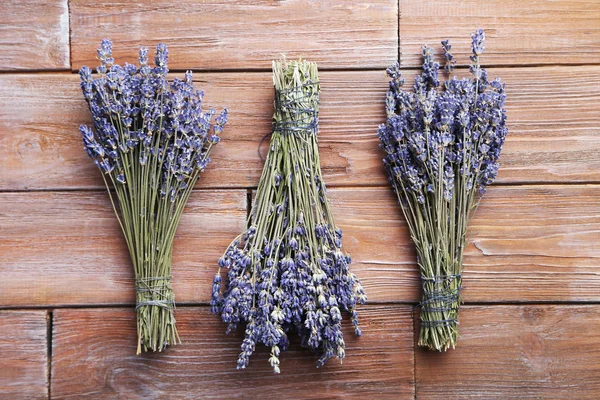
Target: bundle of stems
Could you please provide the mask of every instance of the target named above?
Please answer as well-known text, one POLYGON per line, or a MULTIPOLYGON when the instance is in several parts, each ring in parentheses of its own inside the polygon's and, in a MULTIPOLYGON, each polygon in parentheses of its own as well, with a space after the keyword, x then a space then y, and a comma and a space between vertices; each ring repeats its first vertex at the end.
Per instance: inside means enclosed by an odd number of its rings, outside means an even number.
POLYGON ((170 83, 166 80, 168 53, 165 45, 157 45, 154 68, 148 65, 148 48, 140 48, 140 68, 130 64, 116 65, 112 56, 112 43, 105 38, 97 52, 101 63, 97 70, 100 76, 93 80, 90 68, 83 67, 80 72, 82 89, 93 117, 93 129, 83 124, 80 128, 85 150, 100 169, 110 197, 113 208, 125 237, 135 272, 138 346, 137 353, 144 351, 159 351, 180 341, 174 319, 174 295, 171 285, 171 263, 174 237, 184 208, 201 171, 207 166, 212 147, 217 142, 227 118, 227 110, 223 111, 211 125, 214 110, 202 111, 203 92, 194 91, 191 72, 187 72, 184 80, 176 79, 170 83))
MULTIPOLYGON (((455 77, 441 86, 438 77, 439 64, 433 61, 434 53, 428 46, 423 47, 423 72, 416 78, 413 92, 402 90, 404 81, 397 63, 387 70, 391 79, 386 102, 388 122, 380 127, 378 135, 386 155, 383 161, 409 227, 411 237, 416 246, 417 260, 421 273, 423 292, 421 304, 419 345, 440 351, 455 347, 458 335, 458 311, 461 300, 462 266, 469 218, 477 206, 488 185, 497 177, 498 159, 507 134, 504 85, 498 80, 488 81, 486 71, 479 64, 485 45, 484 31, 480 30, 472 35, 471 78, 459 79, 455 77)), ((445 68, 449 73, 455 65, 448 40, 442 42, 446 64, 445 68)))
POLYGON ((221 314, 222 320, 228 324, 228 333, 240 324, 245 325, 245 335, 238 361, 238 369, 246 368, 257 343, 264 343, 271 351, 270 364, 276 374, 280 372, 279 352, 288 348, 288 334, 294 330, 300 336, 302 345, 310 348, 320 355, 318 366, 322 365, 331 357, 344 358, 345 346, 341 329, 341 310, 350 311, 356 334, 360 335, 356 305, 367 300, 359 280, 349 269, 350 257, 342 252, 342 231, 335 226, 321 173, 317 140, 319 96, 318 70, 315 63, 304 61, 273 61, 273 78, 275 90, 275 108, 270 146, 246 228, 231 244, 219 262, 219 271, 215 276, 211 304, 213 312, 221 314), (227 285, 221 295, 221 268, 227 269, 227 285))

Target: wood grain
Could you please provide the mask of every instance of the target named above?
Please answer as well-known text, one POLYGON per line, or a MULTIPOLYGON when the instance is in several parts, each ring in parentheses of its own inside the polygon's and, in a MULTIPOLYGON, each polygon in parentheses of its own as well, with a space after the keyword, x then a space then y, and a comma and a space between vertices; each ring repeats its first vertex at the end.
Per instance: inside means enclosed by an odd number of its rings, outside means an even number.
POLYGON ((48 399, 47 365, 47 311, 12 311, 2 310, 0 316, 0 397, 5 398, 48 399))
POLYGON ((523 306, 466 307, 461 310, 460 323, 460 336, 457 348, 446 353, 434 353, 418 348, 416 352, 416 393, 418 399, 468 399, 472 398, 523 399, 597 399, 600 395, 600 365, 597 360, 600 355, 600 338, 597 333, 600 328, 600 307, 596 305, 584 306, 565 306, 533 305, 523 306))
POLYGON ((593 185, 574 185, 570 186, 503 187, 490 189, 483 200, 470 225, 471 242, 465 254, 465 301, 598 301, 600 282, 600 228, 600 187, 593 185))
MULTIPOLYGON (((498 181, 503 183, 530 182, 600 182, 600 176, 600 106, 600 66, 587 67, 494 68, 488 70, 490 78, 501 77, 506 84, 507 96, 507 108, 509 134, 500 159, 501 166, 498 181)), ((466 72, 456 72, 460 76, 464 76, 466 72)))
POLYGON ((69 18, 67 0, 13 0, 0 2, 0 55, 0 71, 13 70, 54 70, 70 68, 69 47, 69 18))
POLYGON ((370 395, 378 399, 405 399, 414 397, 412 322, 410 308, 405 306, 367 306, 360 309, 365 334, 360 338, 355 337, 348 321, 344 321, 344 337, 347 347, 343 365, 331 359, 321 370, 315 367, 316 357, 307 350, 300 347, 294 336, 290 349, 281 355, 281 375, 273 374, 267 360, 269 356, 264 346, 258 346, 247 370, 236 371, 236 361, 243 336, 241 332, 225 336, 225 327, 218 318, 210 314, 208 307, 184 307, 177 310, 177 322, 183 344, 168 349, 163 353, 135 356, 135 315, 133 310, 113 309, 81 310, 59 310, 55 311, 52 371, 52 395, 56 398, 77 397, 146 399, 171 398, 225 398, 229 399, 280 398, 283 393, 301 399, 359 398, 370 395))
MULTIPOLYGON (((471 223, 472 240, 465 253, 464 300, 472 302, 600 301, 600 252, 597 245, 600 241, 600 187, 596 185, 567 185, 569 186, 495 187, 490 189, 471 223)), ((46 305, 124 304, 134 302, 132 272, 125 246, 105 193, 42 193, 5 193, 0 196, 0 226, 5 227, 0 234, 0 303, 13 306, 46 305)), ((420 288, 413 248, 400 210, 390 188, 335 188, 328 192, 337 224, 344 231, 344 247, 353 258, 353 270, 361 279, 372 302, 418 302, 420 288)), ((179 303, 207 302, 217 260, 231 240, 241 231, 245 217, 245 191, 199 191, 194 194, 176 238, 174 256, 174 287, 179 303)))
MULTIPOLYGON (((0 276, 0 305, 51 305, 130 303, 135 299, 132 267, 123 237, 106 193, 98 192, 3 193, 0 197, 0 276)), ((242 231, 246 215, 246 191, 231 190, 227 191, 195 191, 190 198, 176 235, 173 259, 173 282, 178 302, 188 302, 207 297, 210 289, 206 280, 214 275, 218 259, 232 239, 242 231)))
MULTIPOLYGON (((341 0, 196 0, 166 1, 15 0, 0 2, 0 201, 0 398, 307 398, 440 399, 489 398, 600 399, 600 247, 600 2, 596 0, 435 0, 383 0, 350 2, 341 0), (336 222, 344 233, 344 247, 353 257, 352 269, 364 283, 370 302, 359 309, 364 336, 356 339, 344 315, 347 357, 342 366, 333 360, 320 370, 315 368, 316 358, 295 341, 282 358, 282 375, 273 375, 267 363, 268 352, 260 346, 247 371, 234 370, 243 334, 225 335, 225 327, 206 307, 218 257, 244 226, 249 190, 257 186, 263 164, 257 152, 260 140, 271 128, 273 97, 270 62, 285 52, 288 58, 303 57, 319 63, 322 88, 319 140, 322 165, 336 222), (402 216, 383 171, 376 130, 384 120, 385 68, 399 58, 409 85, 421 63, 421 44, 433 44, 440 59, 439 40, 449 38, 460 67, 468 63, 470 32, 483 27, 489 40, 482 60, 491 77, 500 76, 507 84, 509 137, 503 150, 498 185, 492 186, 470 224, 471 243, 467 246, 458 349, 438 355, 413 346, 418 314, 408 303, 420 301, 420 286, 413 247, 402 216), (113 39, 117 62, 136 62, 139 45, 168 44, 172 71, 196 70, 195 81, 207 93, 205 104, 230 109, 230 120, 208 168, 189 203, 176 237, 173 267, 178 326, 184 343, 159 354, 135 356, 135 325, 133 273, 126 247, 98 172, 83 151, 77 127, 91 120, 74 72, 84 65, 96 67, 96 47, 104 36, 113 39), (12 310, 29 306, 38 310, 12 310)), ((456 75, 466 76, 466 68, 457 68, 456 75)))
POLYGON ((417 66, 421 64, 421 46, 426 44, 437 47, 437 52, 441 54, 440 41, 444 39, 450 39, 453 46, 452 50, 459 64, 468 64, 471 50, 470 33, 479 28, 484 29, 488 40, 483 59, 484 65, 535 65, 600 63, 600 3, 596 0, 569 0, 565 1, 545 0, 491 0, 487 1, 467 0, 458 1, 450 0, 423 1, 419 0, 400 0, 400 61, 402 66, 417 66))
MULTIPOLYGON (((468 302, 579 301, 598 301, 600 290, 600 252, 597 245, 600 241, 600 187, 593 185, 578 186, 494 187, 489 190, 470 224, 471 240, 466 250, 464 262, 464 300, 468 302)), ((344 230, 344 246, 353 257, 356 273, 363 279, 368 294, 373 301, 418 301, 420 288, 413 247, 400 210, 391 191, 386 188, 331 189, 329 193, 337 224, 344 230)))
MULTIPOLYGON (((540 182, 600 182, 600 113, 600 67, 503 68, 490 70, 490 77, 500 76, 507 82, 509 127, 510 131, 501 159, 501 167, 498 182, 507 183, 540 182)), ((26 75, 0 75, 0 160, 0 190, 57 189, 87 189, 104 187, 96 168, 83 151, 78 131, 79 124, 89 123, 91 118, 78 87, 78 77, 69 75, 47 74, 42 76, 26 75)), ((376 133, 377 125, 384 121, 384 95, 388 81, 382 72, 321 72, 322 90, 320 126, 320 151, 325 179, 330 187, 342 185, 386 185, 376 133)), ((262 168, 262 162, 257 152, 259 141, 270 130, 273 97, 270 73, 197 73, 197 86, 206 89, 206 103, 219 108, 229 106, 230 119, 223 135, 223 141, 214 149, 213 160, 201 180, 201 187, 256 187, 262 168)), ((407 82, 411 81, 415 71, 407 71, 407 82)))
POLYGON ((271 60, 285 54, 292 59, 299 56, 319 63, 322 68, 381 68, 397 59, 398 31, 397 0, 385 0, 349 2, 341 0, 320 0, 268 1, 248 0, 233 2, 221 0, 145 1, 133 3, 125 1, 99 1, 75 0, 70 2, 71 22, 71 45, 74 70, 84 65, 97 66, 95 50, 103 37, 109 37, 114 41, 117 60, 136 61, 139 45, 154 46, 161 41, 169 46, 171 69, 217 70, 246 69, 271 69, 271 60))
MULTIPOLYGON (((104 185, 96 168, 83 151, 78 126, 83 123, 90 124, 91 118, 79 89, 79 77, 68 75, 0 75, 0 154, 0 189, 39 189, 74 188, 81 189, 100 188, 104 185), (23 113, 24 108, 31 112, 23 113)), ((320 75, 323 82, 321 125, 321 155, 324 172, 330 183, 384 182, 376 134, 377 125, 384 119, 384 99, 387 83, 383 73, 340 72, 325 72, 320 75)), ((273 107, 272 77, 270 73, 203 73, 195 75, 198 87, 206 91, 205 103, 218 108, 229 107, 230 117, 221 142, 210 156, 213 160, 201 178, 201 187, 247 187, 257 185, 263 164, 257 152, 260 139, 271 130, 273 107)))

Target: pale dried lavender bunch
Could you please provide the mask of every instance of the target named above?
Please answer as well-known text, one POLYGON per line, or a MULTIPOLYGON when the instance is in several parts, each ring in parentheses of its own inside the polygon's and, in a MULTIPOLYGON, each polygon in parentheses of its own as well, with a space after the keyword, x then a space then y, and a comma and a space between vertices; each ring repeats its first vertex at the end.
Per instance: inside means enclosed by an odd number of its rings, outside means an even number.
POLYGON ((211 305, 213 313, 220 313, 223 321, 228 324, 228 333, 241 324, 246 328, 237 365, 238 369, 246 368, 257 344, 262 343, 271 349, 270 364, 276 374, 280 372, 280 352, 288 348, 288 334, 295 331, 300 337, 302 345, 310 348, 320 355, 318 366, 322 366, 331 357, 345 357, 345 345, 341 328, 342 310, 350 312, 356 334, 361 336, 355 305, 366 302, 365 293, 358 279, 349 269, 351 258, 342 251, 342 231, 335 226, 321 175, 317 138, 318 124, 319 86, 316 64, 304 61, 286 63, 274 62, 275 109, 270 146, 246 230, 232 242, 219 262, 219 271, 214 279, 211 305), (227 284, 222 295, 220 269, 227 269, 227 284))
MULTIPOLYGON (((438 77, 439 64, 433 61, 434 53, 430 47, 423 47, 423 71, 415 80, 414 91, 403 91, 404 80, 397 63, 386 70, 391 79, 386 99, 387 123, 380 126, 378 134, 385 154, 384 162, 390 180, 399 200, 417 251, 417 261, 422 274, 423 295, 420 314, 421 324, 419 344, 437 350, 445 350, 456 345, 463 257, 469 216, 476 207, 487 186, 493 182, 498 172, 498 159, 507 134, 504 85, 497 79, 488 82, 486 70, 480 66, 480 57, 485 47, 485 35, 481 29, 472 35, 471 78, 450 79, 441 86, 438 77)), ((442 42, 448 73, 453 69, 454 61, 448 40, 442 42)))
POLYGON ((100 76, 94 79, 90 68, 82 67, 80 71, 82 90, 93 117, 93 129, 83 124, 80 128, 85 150, 101 171, 117 217, 123 231, 134 267, 136 281, 138 354, 142 351, 158 351, 179 341, 174 316, 174 296, 171 286, 171 259, 174 236, 184 207, 199 176, 210 160, 209 155, 214 144, 219 143, 219 136, 227 119, 226 109, 211 123, 216 110, 202 111, 203 92, 194 90, 191 71, 186 72, 184 80, 176 79, 169 83, 166 78, 168 54, 166 45, 159 44, 156 51, 154 68, 148 65, 148 48, 141 47, 139 54, 140 67, 130 64, 116 65, 112 56, 112 43, 105 38, 97 52, 101 63, 97 70, 100 76), (114 188, 118 202, 114 202, 110 187, 114 188))

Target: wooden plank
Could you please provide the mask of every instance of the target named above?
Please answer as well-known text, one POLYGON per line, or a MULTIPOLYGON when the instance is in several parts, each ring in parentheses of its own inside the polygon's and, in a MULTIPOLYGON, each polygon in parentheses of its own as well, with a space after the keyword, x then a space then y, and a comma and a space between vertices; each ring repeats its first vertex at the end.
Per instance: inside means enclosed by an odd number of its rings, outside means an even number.
MULTIPOLYGON (((509 134, 500 159, 501 166, 498 181, 502 183, 533 182, 600 182, 600 111, 600 66, 588 67, 495 68, 489 70, 490 78, 501 77, 506 84, 507 96, 507 108, 509 134)), ((461 76, 466 73, 462 71, 457 75, 461 76)))
POLYGON ((0 52, 2 56, 0 60, 0 71, 13 70, 70 69, 69 48, 69 18, 67 0, 14 0, 0 2, 0 52))
POLYGON ((593 185, 572 185, 574 186, 498 187, 489 190, 476 213, 470 226, 471 243, 466 250, 465 265, 464 295, 466 301, 504 301, 508 302, 531 301, 598 301, 600 290, 600 249, 597 245, 600 241, 600 187, 593 185))
MULTIPOLYGON (((96 168, 83 151, 78 128, 81 123, 90 123, 91 117, 79 89, 79 77, 68 75, 0 75, 0 149, 4 155, 0 160, 0 189, 102 188, 103 183, 96 168), (23 114, 23 108, 31 111, 23 114)), ((360 176, 360 182, 371 182, 373 175, 380 183, 384 181, 376 135, 376 127, 384 118, 384 99, 387 83, 384 74, 356 72, 347 73, 325 72, 322 76, 324 107, 321 116, 321 138, 322 162, 328 183, 355 183, 360 176)), ((273 107, 272 77, 270 73, 210 74, 196 74, 197 86, 206 90, 206 103, 218 108, 229 106, 230 117, 220 144, 215 147, 211 163, 201 178, 201 187, 229 187, 252 186, 257 184, 263 164, 257 152, 260 139, 271 130, 273 107)))
POLYGON ((600 328, 600 307, 596 305, 584 306, 571 305, 559 306, 534 305, 530 306, 469 306, 461 309, 460 326, 460 336, 457 349, 442 353, 435 353, 420 349, 416 350, 417 399, 459 399, 482 398, 515 399, 596 399, 600 397, 600 363, 600 338, 597 333, 600 328))
MULTIPOLYGON (((600 113, 600 67, 544 67, 527 68, 492 69, 489 76, 501 76, 507 81, 509 126, 510 132, 501 160, 502 165, 498 181, 506 183, 539 182, 600 182, 600 113)), ((0 75, 0 149, 3 155, 0 159, 0 190, 102 188, 103 184, 98 172, 83 151, 77 127, 82 123, 89 123, 90 116, 79 90, 77 76, 51 74, 42 76, 20 75, 0 75)), ((325 72, 321 74, 322 88, 320 146, 321 160, 326 182, 330 187, 342 185, 386 185, 376 133, 378 124, 384 121, 384 95, 388 81, 382 72, 369 72, 325 72)), ((201 180, 201 187, 256 187, 262 168, 262 162, 257 152, 259 141, 270 130, 273 98, 271 78, 269 73, 246 73, 242 74, 204 73, 195 75, 199 86, 207 91, 206 103, 217 107, 230 106, 230 120, 223 134, 223 141, 215 149, 212 162, 201 180)), ((409 71, 406 80, 411 81, 415 71, 409 71)))
MULTIPOLYGON (((470 302, 600 301, 600 251, 596 244, 600 242, 600 185, 570 185, 566 186, 492 187, 471 222, 471 242, 465 252, 464 300, 470 302)), ((3 193, 0 198, 0 262, 0 303, 14 306, 48 305, 124 304, 133 302, 133 277, 125 246, 105 193, 43 193, 3 193)), ((400 210, 390 188, 335 188, 328 191, 337 225, 343 229, 345 250, 353 257, 352 269, 362 281, 371 302, 418 302, 420 288, 413 248, 400 210)), ((174 285, 178 303, 207 302, 218 258, 232 239, 242 230, 245 217, 245 191, 198 191, 192 198, 190 207, 184 216, 176 239, 174 257, 174 285)))
MULTIPOLYGON (((0 196, 0 276, 0 305, 48 305, 129 303, 135 300, 132 266, 124 240, 106 193, 40 192, 36 193, 5 193, 0 196)), ((214 275, 218 259, 232 239, 240 233, 245 222, 247 196, 244 190, 231 191, 197 191, 192 194, 176 235, 173 259, 173 285, 179 302, 196 301, 210 296, 210 277, 214 275)))
POLYGON ((283 2, 249 0, 234 2, 221 0, 145 1, 133 4, 127 1, 111 1, 93 2, 86 0, 70 1, 73 68, 77 69, 84 65, 95 67, 97 63, 95 50, 103 37, 110 37, 115 44, 116 60, 134 62, 140 45, 154 46, 161 41, 169 46, 171 69, 217 70, 246 69, 270 69, 272 60, 284 53, 291 58, 300 56, 320 63, 322 68, 381 68, 397 59, 398 31, 397 0, 362 1, 350 3, 342 0, 326 0, 322 1, 298 0, 283 2))
POLYGON ((406 226, 391 189, 385 188, 336 188, 327 190, 337 226, 342 229, 344 250, 352 257, 351 269, 360 279, 366 291, 369 301, 387 302, 392 301, 418 301, 420 293, 419 275, 415 263, 415 253, 406 226))
POLYGON ((454 46, 453 51, 459 64, 468 64, 471 44, 470 33, 479 28, 484 29, 488 39, 483 61, 485 65, 531 65, 600 63, 600 3, 596 0, 569 0, 565 1, 543 0, 492 0, 483 2, 475 0, 454 1, 450 0, 423 1, 419 0, 400 0, 400 61, 402 66, 417 66, 421 64, 421 45, 439 46, 441 40, 448 38, 454 46), (436 29, 422 29, 425 25, 436 29))
POLYGON ((320 370, 315 367, 316 357, 300 347, 297 338, 293 337, 290 349, 281 355, 281 375, 273 374, 267 360, 269 356, 264 346, 258 346, 248 369, 236 371, 236 363, 243 332, 225 336, 224 325, 204 307, 177 308, 177 322, 183 344, 168 349, 163 353, 135 356, 135 315, 133 310, 111 309, 56 310, 54 320, 52 375, 52 395, 57 398, 89 396, 96 398, 232 398, 296 398, 301 399, 344 398, 360 398, 367 395, 383 399, 414 398, 414 371, 411 308, 404 306, 367 306, 360 309, 364 335, 360 338, 355 337, 349 323, 345 320, 344 338, 347 346, 344 364, 331 360, 320 370))
MULTIPOLYGON (((598 301, 600 290, 600 251, 597 245, 600 241, 600 187, 588 185, 576 186, 494 187, 489 190, 470 224, 471 240, 465 252, 463 290, 464 300, 468 302, 576 301, 598 301)), ((418 301, 420 288, 413 246, 395 197, 387 188, 355 188, 329 190, 337 225, 343 229, 345 249, 353 256, 355 271, 364 282, 368 296, 377 301, 418 301)))
POLYGON ((48 399, 47 369, 48 365, 47 352, 47 311, 15 311, 1 310, 0 317, 0 397, 8 398, 48 399))

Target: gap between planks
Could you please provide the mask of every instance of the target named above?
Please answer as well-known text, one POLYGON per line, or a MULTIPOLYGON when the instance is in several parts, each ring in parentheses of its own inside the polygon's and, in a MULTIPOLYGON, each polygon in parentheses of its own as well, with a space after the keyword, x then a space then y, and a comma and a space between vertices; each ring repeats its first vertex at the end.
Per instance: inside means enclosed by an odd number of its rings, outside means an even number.
MULTIPOLYGON (((528 187, 551 186, 575 186, 596 185, 600 185, 600 180, 596 181, 567 181, 563 182, 559 181, 532 181, 510 182, 502 182, 494 183, 488 187, 528 187)), ((71 192, 78 193, 85 192, 94 193, 105 192, 107 188, 36 188, 32 189, 0 189, 0 194, 5 193, 36 193, 40 192, 59 193, 66 193, 71 192)), ((192 192, 225 191, 233 191, 246 190, 251 193, 257 189, 257 186, 232 186, 212 187, 202 187, 194 188, 192 192)), ((345 184, 341 185, 332 184, 326 185, 328 189, 349 189, 364 188, 381 189, 388 188, 392 190, 391 186, 376 184, 371 185, 367 184, 363 184, 349 185, 345 184)), ((248 216, 252 206, 249 202, 248 216)))
MULTIPOLYGON (((485 302, 479 301, 468 301, 461 304, 461 306, 491 307, 500 306, 578 306, 587 305, 592 306, 596 305, 600 306, 600 300, 583 301, 559 300, 537 300, 535 301, 489 301, 485 302)), ((53 311, 57 309, 63 310, 100 309, 133 308, 135 303, 90 304, 68 305, 53 304, 50 308, 46 305, 16 306, 0 306, 0 311, 21 311, 40 310, 53 311)), ((402 305, 411 306, 416 310, 419 306, 419 302, 411 301, 371 301, 360 307, 395 305, 402 305)), ((177 308, 195 308, 210 307, 209 302, 189 302, 185 303, 176 303, 177 308)))
POLYGON ((51 390, 52 374, 52 357, 53 341, 52 343, 53 335, 53 315, 54 308, 50 309, 47 309, 47 362, 47 391, 49 400, 52 398, 51 390))

